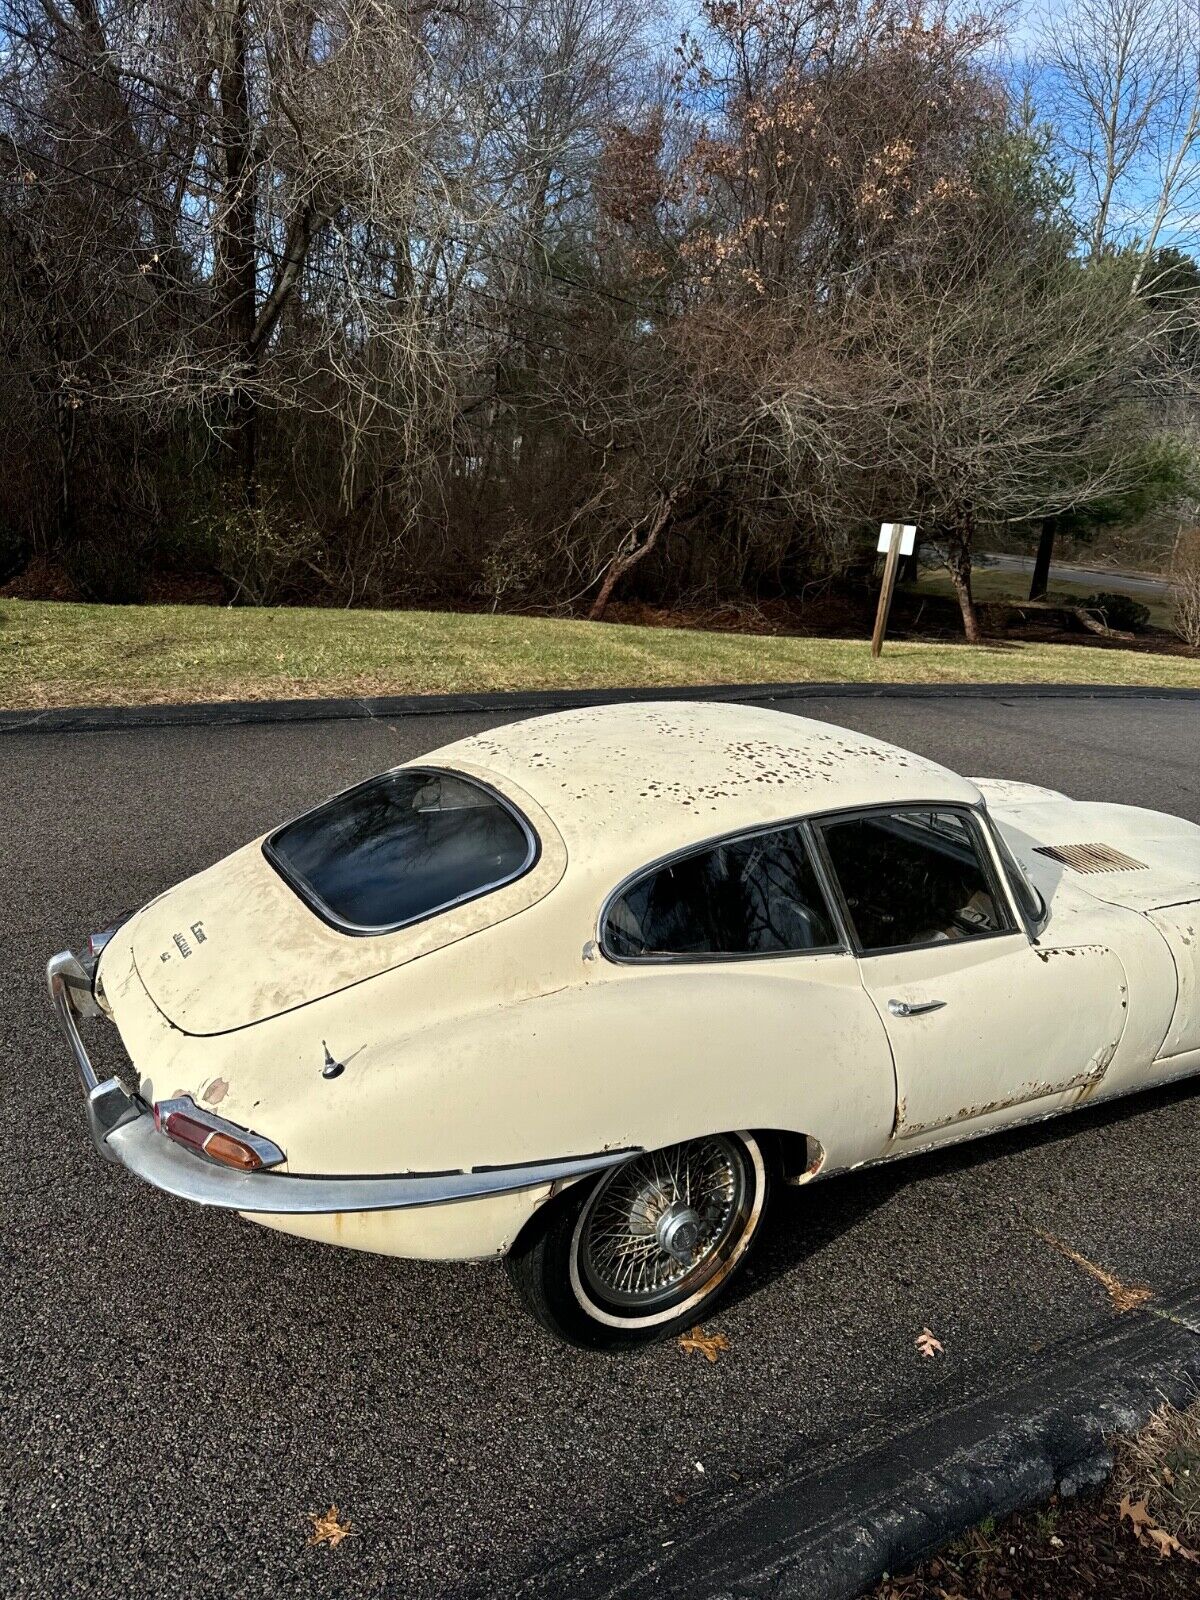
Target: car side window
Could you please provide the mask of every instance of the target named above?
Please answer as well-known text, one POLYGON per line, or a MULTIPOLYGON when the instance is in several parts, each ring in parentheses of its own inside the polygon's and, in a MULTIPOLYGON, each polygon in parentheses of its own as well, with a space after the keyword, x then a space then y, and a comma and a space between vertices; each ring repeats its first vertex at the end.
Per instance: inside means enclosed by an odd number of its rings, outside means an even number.
POLYGON ((838 947, 835 924, 818 882, 803 831, 793 826, 722 841, 649 871, 610 902, 601 936, 605 952, 620 959, 669 956, 728 957, 793 953, 838 947))
POLYGON ((924 808, 905 808, 821 823, 821 835, 861 949, 865 952, 967 939, 1012 930, 1013 923, 985 865, 977 835, 962 813, 924 808))

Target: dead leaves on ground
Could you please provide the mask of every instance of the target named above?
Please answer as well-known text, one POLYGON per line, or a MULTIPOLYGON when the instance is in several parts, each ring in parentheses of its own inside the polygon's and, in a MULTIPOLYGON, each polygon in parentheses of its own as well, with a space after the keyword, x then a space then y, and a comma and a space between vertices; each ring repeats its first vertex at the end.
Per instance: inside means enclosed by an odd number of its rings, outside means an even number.
POLYGON ((307 1541, 308 1546, 327 1545, 332 1548, 337 1548, 344 1539, 357 1536, 353 1533, 349 1519, 341 1520, 338 1505, 332 1504, 327 1512, 323 1513, 306 1513, 313 1526, 313 1532, 307 1541))
POLYGON ((730 1342, 724 1334, 718 1332, 710 1334, 706 1333, 701 1325, 696 1325, 689 1331, 681 1335, 678 1342, 680 1350, 684 1353, 699 1353, 711 1364, 717 1361, 721 1352, 728 1351, 731 1347, 730 1342))
POLYGON ((1114 1274, 1099 1266, 1045 1230, 1035 1228, 1034 1232, 1045 1242, 1102 1284, 1108 1294, 1115 1312, 1122 1313, 1137 1309, 1153 1298, 1151 1289, 1142 1285, 1126 1285, 1114 1274))
POLYGON ((944 1354, 944 1346, 926 1325, 917 1336, 915 1342, 915 1347, 924 1359, 932 1359, 944 1354))
POLYGON ((1154 1549, 1162 1560, 1175 1555, 1200 1565, 1200 1555, 1186 1547, 1173 1535, 1166 1530, 1154 1524, 1145 1497, 1133 1503, 1127 1495, 1120 1502, 1119 1521, 1129 1521, 1139 1542, 1148 1548, 1154 1549))

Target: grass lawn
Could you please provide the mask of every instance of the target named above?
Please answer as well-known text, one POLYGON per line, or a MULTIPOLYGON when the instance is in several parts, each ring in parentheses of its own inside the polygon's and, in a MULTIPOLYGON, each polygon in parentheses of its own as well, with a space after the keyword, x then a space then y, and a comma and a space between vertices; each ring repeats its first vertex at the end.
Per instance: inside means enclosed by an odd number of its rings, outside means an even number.
POLYGON ((0 600, 0 707, 19 708, 520 689, 551 687, 644 687, 788 680, 943 683, 974 682, 1128 684, 1200 688, 1200 660, 1086 647, 1001 643, 972 649, 958 644, 888 643, 880 662, 872 663, 867 641, 766 637, 493 615, 312 609, 233 609, 197 606, 124 607, 0 600))

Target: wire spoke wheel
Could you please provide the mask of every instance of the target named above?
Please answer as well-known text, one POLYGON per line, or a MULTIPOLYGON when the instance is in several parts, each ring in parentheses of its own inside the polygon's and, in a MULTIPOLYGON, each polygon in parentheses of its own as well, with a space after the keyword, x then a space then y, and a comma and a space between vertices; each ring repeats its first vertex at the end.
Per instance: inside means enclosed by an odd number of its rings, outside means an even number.
POLYGON ((720 1135, 702 1138, 640 1155, 608 1174, 595 1188, 579 1217, 572 1242, 571 1277, 578 1297, 591 1314, 610 1324, 646 1324, 666 1320, 714 1291, 747 1245, 763 1203, 763 1168, 757 1145, 749 1138, 720 1135))

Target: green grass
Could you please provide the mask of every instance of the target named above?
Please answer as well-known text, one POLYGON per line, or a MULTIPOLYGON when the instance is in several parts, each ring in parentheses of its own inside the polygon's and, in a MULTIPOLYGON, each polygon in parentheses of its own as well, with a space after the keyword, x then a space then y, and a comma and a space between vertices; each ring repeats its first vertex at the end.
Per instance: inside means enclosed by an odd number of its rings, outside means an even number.
POLYGON ((308 609, 232 609, 196 606, 121 607, 0 600, 0 704, 8 708, 545 688, 655 686, 777 681, 1090 683, 1200 687, 1200 659, 1073 646, 1001 643, 975 648, 957 644, 888 643, 880 661, 872 663, 867 641, 754 636, 493 615, 308 609))

